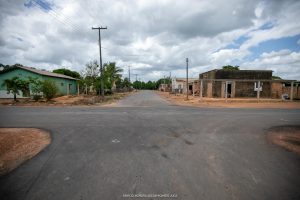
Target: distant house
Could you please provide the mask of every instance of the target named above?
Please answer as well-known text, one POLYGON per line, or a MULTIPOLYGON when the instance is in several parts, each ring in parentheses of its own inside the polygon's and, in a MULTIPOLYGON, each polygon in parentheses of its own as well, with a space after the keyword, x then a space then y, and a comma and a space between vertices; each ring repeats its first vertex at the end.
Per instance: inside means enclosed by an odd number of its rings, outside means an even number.
MULTIPOLYGON (((172 77, 172 86, 171 86, 173 94, 174 93, 185 93, 185 95, 187 91, 186 86, 186 78, 178 78, 174 77, 173 79, 172 77)), ((188 91, 190 95, 193 91, 193 85, 194 81, 195 81, 199 80, 195 78, 189 78, 188 80, 189 84, 189 88, 188 91)))
MULTIPOLYGON (((54 82, 58 88, 58 95, 60 95, 77 94, 78 90, 78 86, 77 79, 64 75, 50 72, 43 70, 39 70, 34 68, 21 66, 14 66, 16 67, 11 67, 0 71, 0 98, 13 98, 13 94, 7 94, 6 86, 4 85, 3 84, 5 79, 10 79, 14 77, 18 77, 22 79, 26 80, 30 77, 34 78, 38 78, 40 80, 50 80, 54 82)), ((19 98, 27 98, 31 96, 32 92, 30 91, 26 92, 26 95, 24 91, 24 95, 20 90, 20 95, 16 96, 19 98)))
POLYGON ((160 84, 158 90, 161 91, 166 92, 170 92, 170 85, 168 84, 160 84))
POLYGON ((200 93, 203 97, 207 97, 211 98, 219 97, 223 98, 225 97, 229 98, 242 97, 249 97, 278 98, 282 98, 282 95, 287 95, 292 98, 300 98, 300 88, 298 82, 294 80, 272 80, 272 70, 232 70, 216 69, 201 74, 199 75, 200 93))

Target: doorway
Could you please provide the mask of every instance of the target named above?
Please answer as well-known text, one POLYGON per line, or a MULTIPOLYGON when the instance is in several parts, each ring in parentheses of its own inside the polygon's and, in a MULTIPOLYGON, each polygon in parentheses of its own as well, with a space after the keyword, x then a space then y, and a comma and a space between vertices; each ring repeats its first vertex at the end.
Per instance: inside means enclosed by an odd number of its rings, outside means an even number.
POLYGON ((71 88, 72 84, 68 84, 68 95, 72 94, 71 93, 71 88))
POLYGON ((231 98, 232 96, 232 82, 226 82, 225 85, 225 98, 228 97, 226 98, 231 98))

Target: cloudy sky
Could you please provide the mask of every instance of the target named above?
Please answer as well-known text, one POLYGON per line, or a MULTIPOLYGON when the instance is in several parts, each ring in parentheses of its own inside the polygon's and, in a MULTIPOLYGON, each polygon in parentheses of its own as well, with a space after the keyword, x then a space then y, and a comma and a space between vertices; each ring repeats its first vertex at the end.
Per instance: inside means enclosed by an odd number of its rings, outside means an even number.
POLYGON ((131 74, 137 74, 143 80, 153 80, 170 75, 180 77, 185 76, 185 58, 188 57, 190 61, 190 77, 197 77, 199 73, 226 65, 239 65, 241 69, 264 69, 273 70, 275 75, 288 79, 300 79, 300 1, 267 0, 265 1, 249 0, 108 0, 16 0, 0 0, 0 62, 4 64, 20 63, 24 65, 50 70, 63 66, 72 70, 81 71, 86 63, 95 59, 99 59, 98 32, 91 29, 92 26, 107 26, 109 29, 102 31, 103 62, 116 62, 118 66, 124 69, 124 76, 127 76, 128 66, 131 66, 131 74))

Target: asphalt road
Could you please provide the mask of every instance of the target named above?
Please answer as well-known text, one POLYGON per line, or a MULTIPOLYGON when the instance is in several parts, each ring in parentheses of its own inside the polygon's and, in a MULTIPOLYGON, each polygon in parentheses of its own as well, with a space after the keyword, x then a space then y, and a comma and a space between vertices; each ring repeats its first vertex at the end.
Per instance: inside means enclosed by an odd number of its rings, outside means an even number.
POLYGON ((11 173, 0 178, 0 199, 54 200, 79 199, 130 199, 122 197, 126 194, 176 194, 178 199, 300 199, 300 156, 272 144, 266 139, 266 132, 271 126, 300 125, 300 110, 258 109, 218 109, 183 107, 171 105, 151 91, 143 91, 121 101, 116 107, 0 107, 0 127, 35 127, 45 129, 51 132, 53 143, 37 156, 22 165, 11 173))

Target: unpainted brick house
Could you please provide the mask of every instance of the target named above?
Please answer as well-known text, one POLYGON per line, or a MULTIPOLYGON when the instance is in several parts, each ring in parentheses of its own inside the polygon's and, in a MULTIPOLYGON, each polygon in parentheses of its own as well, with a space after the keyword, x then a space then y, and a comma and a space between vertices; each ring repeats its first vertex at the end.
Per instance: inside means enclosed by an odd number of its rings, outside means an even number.
POLYGON ((272 98, 282 98, 282 95, 287 95, 293 98, 300 98, 300 86, 298 81, 292 80, 272 80, 272 70, 232 70, 216 69, 200 74, 199 77, 200 93, 203 97, 216 98, 224 98, 227 94, 227 98, 253 97, 272 98))

